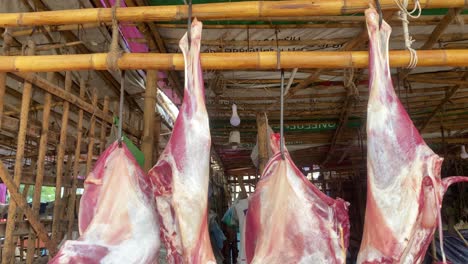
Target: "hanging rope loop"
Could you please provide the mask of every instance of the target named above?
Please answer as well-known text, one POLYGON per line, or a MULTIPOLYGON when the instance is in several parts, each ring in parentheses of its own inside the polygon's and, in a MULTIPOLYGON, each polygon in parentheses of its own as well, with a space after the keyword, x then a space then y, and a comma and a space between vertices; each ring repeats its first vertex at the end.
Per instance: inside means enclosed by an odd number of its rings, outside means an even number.
POLYGON ((122 52, 119 48, 119 30, 117 17, 116 15, 117 7, 120 7, 120 1, 122 0, 116 0, 113 7, 112 8, 112 37, 106 62, 107 69, 111 71, 115 71, 115 72, 119 70, 118 63, 119 58, 121 57, 123 53, 122 52))
POLYGON ((407 8, 408 4, 408 0, 394 0, 394 1, 400 9, 399 14, 400 20, 402 21, 402 25, 405 42, 405 48, 409 51, 410 55, 410 60, 407 67, 408 69, 412 69, 416 67, 418 62, 418 58, 416 50, 411 47, 415 40, 410 36, 409 31, 409 22, 408 17, 415 19, 419 18, 422 12, 421 6, 419 0, 415 1, 413 10, 409 11, 407 8))

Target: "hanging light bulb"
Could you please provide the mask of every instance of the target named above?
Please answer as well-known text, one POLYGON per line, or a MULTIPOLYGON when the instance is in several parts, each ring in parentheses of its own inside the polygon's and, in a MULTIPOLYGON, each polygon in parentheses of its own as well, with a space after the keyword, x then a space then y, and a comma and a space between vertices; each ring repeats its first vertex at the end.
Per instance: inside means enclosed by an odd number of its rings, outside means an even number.
POLYGON ((240 132, 236 130, 232 131, 231 130, 229 137, 229 143, 234 150, 237 149, 240 144, 240 132))
POLYGON ((230 121, 231 125, 234 126, 239 126, 240 122, 240 119, 237 112, 237 108, 236 104, 233 104, 232 107, 232 115, 230 121))
POLYGON ((468 159, 468 153, 467 153, 464 145, 461 146, 461 150, 460 157, 463 159, 468 159))

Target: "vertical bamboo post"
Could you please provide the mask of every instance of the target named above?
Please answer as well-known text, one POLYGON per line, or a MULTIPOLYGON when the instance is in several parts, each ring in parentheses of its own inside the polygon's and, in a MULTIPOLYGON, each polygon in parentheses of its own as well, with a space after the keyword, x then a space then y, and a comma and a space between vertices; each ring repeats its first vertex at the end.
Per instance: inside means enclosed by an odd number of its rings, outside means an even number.
MULTIPOLYGON (((93 152, 95 137, 95 125, 96 119, 94 115, 92 115, 90 122, 90 126, 88 134, 88 150, 87 154, 86 173, 86 178, 89 173, 90 173, 92 166, 93 152)), ((93 91, 92 100, 92 104, 95 110, 97 107, 97 103, 98 99, 96 90, 93 91)))
POLYGON ((155 109, 156 105, 157 85, 157 71, 153 70, 148 70, 146 77, 146 87, 144 99, 144 124, 142 136, 142 151, 144 155, 144 171, 150 170, 153 164, 154 133, 154 129, 155 109))
MULTIPOLYGON (((66 158, 67 156, 67 160, 64 173, 65 172, 64 176, 66 180, 66 183, 70 184, 71 182, 71 170, 73 162, 73 155, 72 157, 73 152, 70 150, 67 151, 67 153, 66 158)), ((67 195, 70 188, 68 186, 67 195)))
MULTIPOLYGON (((107 125, 105 121, 103 121, 101 122, 100 141, 100 153, 101 153, 105 150, 106 142, 106 137, 107 125)), ((109 110, 109 97, 107 96, 104 97, 103 111, 104 115, 106 115, 107 117, 109 110)))
MULTIPOLYGON (((63 175, 64 159, 66 147, 67 137, 67 132, 69 116, 69 110, 70 106, 68 101, 64 101, 63 106, 62 120, 61 122, 60 139, 58 149, 57 159, 56 176, 56 183, 55 196, 53 216, 52 233, 52 241, 59 241, 60 239, 59 235, 61 219, 60 215, 62 203, 61 192, 63 184, 63 175)), ((65 75, 65 92, 71 92, 72 82, 72 76, 70 71, 67 71, 65 75)))
MULTIPOLYGON (((258 172, 261 176, 263 172, 269 157, 268 156, 268 147, 269 141, 268 137, 267 120, 266 113, 259 113, 256 118, 257 122, 257 128, 258 132, 257 136, 258 144, 258 172)), ((258 177, 258 175, 255 176, 258 177)))
MULTIPOLYGON (((14 183, 19 187, 21 181, 23 161, 24 155, 26 135, 29 113, 29 108, 32 96, 32 83, 25 81, 23 86, 23 90, 21 108, 18 136, 16 156, 14 170, 14 183)), ((6 226, 5 235, 4 248, 2 256, 2 263, 12 263, 15 258, 15 250, 17 241, 15 241, 13 234, 15 227, 17 215, 17 204, 13 199, 10 203, 8 213, 8 218, 6 226)), ((28 41, 28 46, 27 55, 33 56, 35 52, 35 45, 33 41, 28 41)))
MULTIPOLYGON (((4 99, 6 88, 6 81, 7 73, 5 72, 0 72, 0 130, 2 126, 3 113, 4 103, 4 99)), ((4 34, 3 48, 3 52, 2 52, 4 56, 8 56, 9 54, 9 49, 12 39, 12 38, 8 33, 7 28, 4 34)))
POLYGON ((153 153, 153 157, 152 164, 154 165, 156 163, 159 156, 159 140, 161 128, 161 116, 157 115, 154 122, 154 134, 153 153))
MULTIPOLYGON (((83 120, 83 113, 84 115, 82 108, 78 112, 77 134, 76 139, 76 146, 74 158, 72 177, 72 184, 69 202, 68 207, 67 218, 68 216, 67 238, 71 239, 72 235, 73 228, 75 216, 75 210, 74 210, 76 202, 76 192, 78 177, 80 159, 81 149, 82 134, 83 120)), ((80 98, 84 99, 85 94, 86 86, 85 82, 83 78, 80 78, 80 98)))
MULTIPOLYGON (((45 93, 44 100, 44 104, 42 122, 42 127, 37 160, 37 167, 35 183, 33 198, 32 207, 33 212, 38 215, 39 214, 40 202, 43 180, 45 168, 45 158, 47 150, 47 145, 49 129, 49 123, 52 97, 50 93, 45 93)), ((28 243, 26 263, 28 264, 32 264, 34 259, 35 249, 35 242, 37 238, 36 234, 31 227, 28 237, 28 243)), ((46 78, 50 81, 52 81, 54 74, 53 72, 49 72, 46 78)))

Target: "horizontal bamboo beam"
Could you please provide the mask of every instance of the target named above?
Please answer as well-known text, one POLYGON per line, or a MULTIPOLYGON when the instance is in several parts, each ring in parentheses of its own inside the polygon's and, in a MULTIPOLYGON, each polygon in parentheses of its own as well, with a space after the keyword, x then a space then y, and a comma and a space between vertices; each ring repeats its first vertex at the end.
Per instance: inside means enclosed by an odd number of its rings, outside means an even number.
MULTIPOLYGON (((200 4, 194 4, 192 10, 192 16, 204 20, 230 20, 266 17, 304 17, 314 15, 326 16, 361 13, 369 6, 369 0, 355 0, 351 1, 333 0, 319 0, 313 1, 298 0, 294 1, 258 1, 200 4)), ((6 13, 0 14, 0 27, 36 26, 110 22, 112 18, 112 8, 94 8, 92 9, 81 9, 22 13, 6 13)), ((182 20, 187 18, 188 12, 188 5, 172 5, 168 6, 148 6, 117 8, 116 17, 120 22, 142 22, 182 20)), ((422 9, 437 8, 462 8, 465 4, 465 0, 420 0, 422 9)), ((383 10, 398 10, 393 0, 379 0, 383 10)), ((409 7, 413 6, 413 1, 409 1, 409 7)))
MULTIPOLYGON (((107 53, 98 53, 94 54, 26 56, 0 56, 0 71, 15 72, 42 72, 72 70, 107 70, 107 53)), ((341 68, 368 68, 368 51, 290 51, 281 53, 280 62, 281 67, 285 69, 300 68, 320 68, 324 69, 341 68)), ((205 53, 201 54, 202 69, 206 70, 271 69, 277 69, 277 60, 278 56, 276 52, 247 52, 243 53, 205 53)), ((122 55, 118 61, 118 67, 123 70, 151 69, 158 70, 184 70, 184 62, 182 54, 170 53, 127 53, 122 55)), ((460 50, 423 50, 417 51, 418 61, 417 67, 468 66, 468 49, 460 50)), ((410 59, 410 52, 403 50, 394 50, 389 52, 391 67, 406 67, 410 59)))

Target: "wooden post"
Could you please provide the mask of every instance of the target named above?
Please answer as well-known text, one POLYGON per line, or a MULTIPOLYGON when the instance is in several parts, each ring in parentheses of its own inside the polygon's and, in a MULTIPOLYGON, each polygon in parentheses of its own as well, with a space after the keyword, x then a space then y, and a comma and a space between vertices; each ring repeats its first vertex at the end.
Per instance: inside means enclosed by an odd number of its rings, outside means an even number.
MULTIPOLYGON (((6 88, 6 79, 7 75, 6 72, 0 72, 0 130, 2 126, 3 113, 4 103, 4 99, 6 88)), ((3 52, 2 52, 4 56, 8 56, 9 54, 9 49, 12 39, 12 37, 8 34, 10 33, 4 32, 6 33, 4 37, 3 48, 3 52)))
POLYGON ((158 115, 155 117, 154 126, 154 134, 153 153, 153 158, 152 162, 153 166, 157 161, 159 156, 159 140, 161 128, 161 117, 162 116, 158 115))
MULTIPOLYGON (((102 121, 101 123, 100 140, 100 153, 101 153, 105 150, 106 142, 106 134, 107 126, 106 122, 102 121)), ((103 113, 106 117, 108 115, 109 111, 109 97, 107 96, 104 97, 103 113)))
POLYGON ((144 171, 150 170, 153 165, 153 159, 154 139, 154 127, 155 113, 157 90, 157 71, 153 70, 148 70, 146 77, 146 87, 144 101, 144 125, 142 137, 142 151, 144 155, 145 160, 144 165, 144 171))
MULTIPOLYGON (((45 168, 45 158, 47 150, 47 145, 49 129, 49 124, 51 105, 52 97, 50 93, 45 93, 44 100, 44 104, 42 122, 42 126, 37 162, 37 167, 35 183, 33 198, 32 207, 33 212, 38 215, 39 214, 40 202, 43 181, 45 168)), ((36 236, 35 232, 31 229, 28 236, 28 243, 26 263, 28 264, 32 264, 34 259, 35 246, 36 236)), ((50 72, 47 77, 50 80, 52 80, 54 73, 50 72)))
MULTIPOLYGON (((257 115, 257 128, 258 132, 257 136, 258 144, 258 171, 261 176, 263 172, 269 157, 268 154, 268 146, 269 142, 268 133, 268 123, 266 113, 260 113, 258 114, 257 115)), ((256 177, 258 177, 257 174, 256 177)))
MULTIPOLYGON (((95 124, 96 120, 94 115, 92 115, 90 122, 90 126, 88 134, 88 150, 87 154, 86 173, 86 178, 89 173, 90 173, 92 166, 93 152, 95 137, 95 124)), ((93 91, 92 104, 95 110, 97 107, 97 103, 98 99, 96 90, 93 91)))
MULTIPOLYGON (((24 82, 21 106, 20 122, 19 126, 16 157, 14 169, 14 184, 19 187, 21 180, 26 136, 29 113, 29 108, 32 96, 32 84, 28 82, 24 82)), ((15 228, 17 208, 16 201, 11 201, 9 207, 8 214, 8 218, 6 226, 4 246, 2 257, 2 263, 10 263, 14 261, 15 255, 15 250, 17 241, 14 240, 13 232, 15 228)), ((33 41, 28 41, 28 46, 27 55, 34 55, 35 49, 35 45, 33 41)), ((10 189, 10 193, 14 191, 10 189)))
MULTIPOLYGON (((60 138, 60 142, 58 146, 57 162, 56 173, 56 185, 54 207, 53 215, 52 234, 52 240, 56 241, 60 240, 59 235, 59 230, 61 221, 60 212, 62 204, 61 193, 62 188, 64 160, 66 145, 67 134, 67 130, 69 118, 69 102, 65 101, 63 104, 63 109, 61 125, 60 138)), ((67 71, 65 77, 65 92, 71 92, 72 82, 72 76, 70 71, 67 71)))
MULTIPOLYGON (((84 114, 81 108, 78 113, 78 118, 76 142, 76 146, 74 158, 72 177, 72 184, 69 202, 67 215, 68 217, 67 238, 71 240, 73 228, 75 216, 75 210, 74 210, 76 202, 76 191, 78 178, 79 166, 81 150, 82 132, 83 122, 83 116, 84 114)), ((80 79, 80 98, 84 99, 86 87, 84 86, 86 85, 84 79, 80 79)))
MULTIPOLYGON (((44 242, 46 247, 52 255, 56 252, 56 245, 55 241, 49 240, 48 233, 44 226, 40 223, 38 215, 34 213, 25 200, 19 192, 19 186, 11 178, 3 163, 0 160, 0 178, 5 184, 9 190, 12 198, 12 203, 10 203, 10 207, 13 202, 19 206, 24 214, 28 219, 30 224, 34 229, 37 233, 39 238, 44 242)), ((10 263, 8 262, 4 262, 2 259, 2 263, 10 263)), ((4 254, 1 255, 4 257, 4 254)), ((14 255, 10 256, 13 257, 14 255)))

